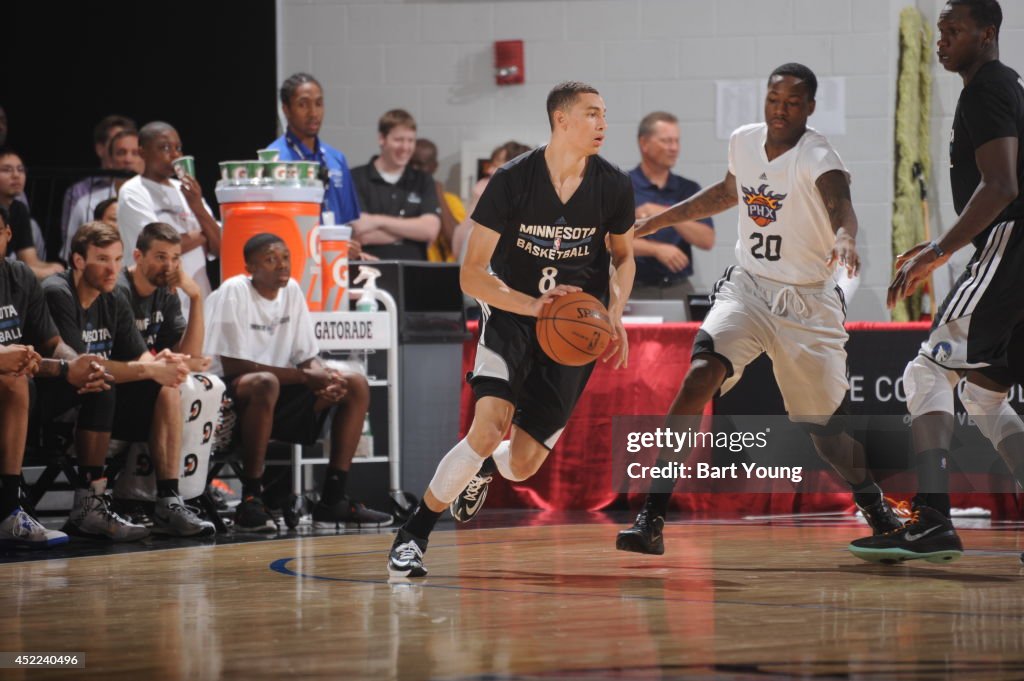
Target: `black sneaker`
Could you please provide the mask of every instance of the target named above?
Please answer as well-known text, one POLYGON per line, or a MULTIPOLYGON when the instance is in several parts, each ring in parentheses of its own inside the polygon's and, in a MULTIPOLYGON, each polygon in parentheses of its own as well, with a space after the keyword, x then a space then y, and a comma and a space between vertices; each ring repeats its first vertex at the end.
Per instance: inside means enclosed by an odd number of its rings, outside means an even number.
POLYGON ((638 515, 632 527, 618 533, 616 541, 616 549, 624 551, 657 555, 663 555, 665 550, 663 538, 664 524, 664 517, 656 515, 651 515, 648 510, 644 508, 638 515))
POLYGON ((426 576, 428 571, 423 564, 423 555, 426 550, 428 540, 415 537, 403 528, 399 528, 389 554, 388 565, 388 572, 390 577, 421 577, 426 576))
POLYGON ((472 520, 481 510, 488 493, 489 484, 493 479, 493 474, 481 471, 473 478, 467 486, 450 505, 450 511, 453 518, 462 523, 472 520))
POLYGON ((963 553, 962 542, 956 533, 951 521, 938 511, 926 506, 918 506, 913 509, 912 515, 908 522, 899 529, 882 534, 855 540, 849 546, 849 550, 857 557, 867 561, 891 564, 914 559, 922 559, 935 563, 949 562, 958 559, 963 553))
POLYGON ((339 525, 350 523, 360 526, 367 525, 381 527, 392 525, 393 517, 389 514, 367 508, 363 503, 352 500, 347 497, 343 497, 332 505, 325 504, 322 500, 315 504, 312 513, 314 529, 337 529, 339 525))
POLYGON ((224 492, 222 488, 217 485, 211 483, 207 485, 206 492, 208 496, 218 511, 228 511, 230 507, 228 502, 229 500, 228 495, 224 492))
POLYGON ((896 515, 889 503, 884 497, 880 496, 877 502, 865 507, 857 506, 872 529, 875 536, 899 530, 904 526, 896 515))
POLYGON ((235 528, 242 531, 265 533, 276 533, 278 529, 275 519, 270 513, 261 498, 251 496, 243 499, 238 505, 235 512, 235 528))
POLYGON ((153 528, 154 524, 152 513, 154 509, 154 502, 145 502, 137 500, 120 499, 115 497, 110 500, 111 510, 130 522, 137 525, 153 528))

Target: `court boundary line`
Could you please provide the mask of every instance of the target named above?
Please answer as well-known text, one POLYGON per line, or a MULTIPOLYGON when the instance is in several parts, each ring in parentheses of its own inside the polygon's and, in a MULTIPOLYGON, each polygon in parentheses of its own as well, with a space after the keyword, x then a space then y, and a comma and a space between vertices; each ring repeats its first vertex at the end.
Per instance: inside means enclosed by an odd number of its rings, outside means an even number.
MULTIPOLYGON (((299 573, 287 567, 288 563, 299 558, 298 555, 274 560, 268 565, 268 569, 283 576, 304 579, 352 584, 404 586, 410 588, 429 588, 445 590, 542 596, 590 597, 628 601, 654 602, 777 608, 831 612, 842 612, 867 614, 892 613, 921 616, 964 616, 984 619, 994 617, 1024 620, 1024 613, 1013 615, 1002 613, 971 612, 967 611, 901 610, 896 611, 880 608, 847 607, 818 604, 769 603, 739 600, 704 600, 689 598, 647 596, 593 592, 576 592, 572 593, 529 589, 511 589, 496 587, 468 586, 452 584, 433 584, 401 578, 385 578, 377 579, 334 577, 299 573)), ((450 548, 494 544, 510 544, 546 541, 542 538, 526 540, 504 540, 438 545, 433 548, 450 548)), ((383 557, 383 551, 375 550, 319 555, 324 558, 332 557, 366 555, 380 553, 383 557)), ((488 529, 520 529, 514 528, 475 528, 460 531, 476 531, 488 529)), ((549 527, 575 527, 578 525, 555 525, 549 527)), ((444 532, 455 532, 454 528, 444 532)), ((895 570, 901 566, 890 566, 895 570)), ((446 579, 459 579, 453 576, 446 579)))

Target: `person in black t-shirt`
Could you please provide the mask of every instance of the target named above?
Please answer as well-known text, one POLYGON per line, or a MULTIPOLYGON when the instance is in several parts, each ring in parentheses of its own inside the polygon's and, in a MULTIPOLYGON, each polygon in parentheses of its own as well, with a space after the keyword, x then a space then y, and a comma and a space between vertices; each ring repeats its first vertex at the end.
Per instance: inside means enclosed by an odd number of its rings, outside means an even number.
POLYGON ((427 260, 427 245, 438 237, 441 225, 439 201, 433 179, 428 175, 410 166, 416 140, 416 122, 408 112, 397 108, 382 115, 378 124, 380 153, 367 164, 352 169, 352 176, 362 210, 360 217, 353 224, 353 238, 363 246, 362 251, 382 259, 427 260))
POLYGON ((389 555, 388 569, 391 576, 420 577, 426 574, 422 559, 430 532, 441 512, 449 505, 456 520, 467 521, 480 510, 494 472, 517 482, 535 474, 557 441, 594 366, 570 367, 555 363, 540 350, 535 335, 536 316, 555 298, 581 290, 608 301, 614 341, 604 361, 614 359, 616 368, 625 364, 628 348, 620 317, 632 286, 635 269, 632 246, 634 211, 632 184, 626 174, 597 155, 606 134, 605 104, 596 89, 578 82, 559 83, 548 95, 547 108, 552 131, 550 143, 510 161, 492 176, 472 216, 474 224, 461 274, 462 289, 480 301, 485 314, 471 382, 477 400, 474 419, 467 436, 443 457, 421 503, 398 533, 389 555), (514 426, 510 441, 501 442, 510 425, 514 426), (609 274, 609 266, 615 266, 613 281, 609 274))
MULTIPOLYGON (((204 315, 201 289, 181 266, 182 244, 181 234, 170 225, 160 222, 147 224, 139 235, 133 255, 135 264, 120 272, 116 288, 130 304, 135 325, 150 352, 157 357, 179 354, 192 371, 202 371, 209 367, 210 359, 202 356, 204 329, 204 315), (190 299, 188 322, 183 316, 179 297, 175 289, 179 289, 190 299)), ((183 415, 182 406, 184 386, 165 386, 153 380, 141 380, 118 387, 112 434, 113 438, 130 442, 147 442, 155 469, 157 498, 152 518, 154 529, 166 534, 197 537, 214 535, 216 527, 210 522, 202 519, 185 504, 179 493, 179 479, 182 467, 183 415)))
POLYGON ((26 179, 25 166, 19 154, 8 148, 0 148, 0 207, 4 207, 8 212, 8 224, 12 232, 12 239, 0 256, 13 254, 30 267, 39 279, 65 270, 61 263, 49 263, 42 261, 36 248, 33 232, 31 216, 27 205, 23 202, 26 179))
POLYGON ((1020 379, 1012 373, 1008 356, 1024 343, 1024 158, 1020 153, 1024 137, 1024 83, 1019 74, 999 61, 998 37, 1003 14, 997 0, 949 0, 939 16, 938 60, 947 70, 959 73, 965 83, 954 116, 950 153, 950 176, 957 219, 949 231, 937 240, 920 244, 897 257, 897 272, 888 290, 889 306, 908 295, 956 251, 972 243, 976 250, 968 265, 940 307, 927 340, 905 370, 904 381, 917 461, 918 487, 912 518, 899 532, 854 541, 850 549, 859 557, 872 561, 922 558, 937 562, 959 558, 963 546, 951 523, 947 462, 954 423, 953 391, 961 375, 966 377, 960 400, 981 431, 995 446, 1018 481, 1024 483, 1024 426, 1007 400, 1010 387, 1020 379))
MULTIPOLYGON (((51 276, 43 282, 43 290, 50 313, 62 337, 69 346, 80 353, 91 353, 103 356, 107 370, 119 384, 150 379, 175 390, 188 376, 189 368, 182 356, 166 353, 152 356, 136 327, 130 303, 114 288, 122 265, 123 249, 119 231, 105 223, 91 222, 80 227, 72 242, 71 253, 72 269, 65 273, 51 276)), ((70 534, 128 541, 149 535, 146 528, 129 522, 110 510, 103 468, 111 437, 116 389, 102 394, 108 398, 101 403, 87 400, 58 384, 40 382, 40 401, 51 415, 57 415, 78 404, 82 406, 76 421, 75 442, 79 466, 74 505, 64 530, 70 534)))
MULTIPOLYGON (((59 378, 81 393, 101 392, 109 389, 105 372, 97 357, 76 355, 61 339, 46 307, 41 289, 32 271, 23 263, 0 258, 0 547, 48 547, 67 543, 67 534, 47 529, 21 508, 19 496, 21 472, 29 425, 30 403, 29 376, 59 378)), ((5 249, 12 236, 5 209, 0 208, 0 253, 5 249)))

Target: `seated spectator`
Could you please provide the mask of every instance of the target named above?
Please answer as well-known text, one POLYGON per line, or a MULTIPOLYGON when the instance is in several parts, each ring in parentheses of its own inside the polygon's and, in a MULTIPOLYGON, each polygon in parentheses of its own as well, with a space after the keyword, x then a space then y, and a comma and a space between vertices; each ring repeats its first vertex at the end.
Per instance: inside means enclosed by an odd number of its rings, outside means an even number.
POLYGON ((105 223, 117 228, 117 197, 99 202, 93 211, 92 220, 105 223))
MULTIPOLYGON (((44 238, 41 229, 36 221, 30 218, 30 222, 34 246, 40 259, 45 260, 47 252, 44 238)), ((8 126, 6 113, 3 107, 0 107, 0 149, 6 147, 8 132, 8 126)), ((26 209, 30 209, 30 205, 28 199, 25 194, 22 192, 17 195, 15 200, 23 203, 26 209)))
MULTIPOLYGON (((140 153, 145 164, 144 174, 132 178, 123 185, 118 197, 118 228, 126 243, 134 244, 145 226, 153 222, 165 222, 182 234, 182 264, 185 271, 199 286, 204 298, 210 293, 211 287, 206 271, 207 256, 218 256, 220 251, 221 231, 202 195, 201 187, 195 178, 188 176, 178 179, 173 167, 173 161, 182 156, 182 144, 177 131, 166 122, 153 122, 144 126, 139 133, 140 153)), ((189 299, 179 290, 183 312, 188 313, 189 299)))
POLYGON ((470 204, 468 212, 471 214, 477 202, 493 173, 506 163, 531 150, 533 147, 511 140, 494 149, 488 162, 484 164, 480 177, 475 184, 470 196, 470 204))
POLYGON ((410 163, 411 167, 426 174, 435 180, 435 190, 438 197, 443 197, 440 206, 441 229, 438 237, 428 245, 427 260, 433 262, 455 262, 455 256, 452 250, 452 243, 456 226, 466 219, 467 213, 464 205, 458 196, 445 190, 444 185, 433 177, 438 168, 438 151, 436 146, 431 140, 424 138, 417 138, 414 153, 410 163))
MULTIPOLYGON (((136 327, 131 305, 115 288, 122 267, 123 249, 120 235, 114 227, 93 221, 80 227, 72 242, 70 271, 45 279, 42 286, 50 313, 62 338, 77 353, 99 355, 118 386, 137 381, 154 381, 163 386, 175 388, 188 377, 189 369, 182 357, 168 353, 153 357, 136 327)), ((51 381, 39 381, 39 394, 45 422, 75 406, 81 406, 76 419, 75 446, 78 463, 74 505, 63 530, 69 534, 122 541, 136 540, 149 535, 148 528, 130 522, 111 511, 103 469, 108 451, 115 411, 117 390, 83 395, 62 384, 51 381)))
POLYGON ((280 89, 280 98, 287 125, 286 133, 274 141, 267 147, 280 151, 280 161, 314 161, 320 164, 321 176, 325 183, 325 192, 322 209, 333 213, 336 224, 350 224, 360 217, 360 208, 348 163, 344 154, 320 140, 319 135, 324 115, 324 99, 321 86, 313 76, 305 73, 297 73, 285 80, 280 89))
POLYGON ((409 166, 415 145, 416 125, 414 118, 404 110, 397 109, 386 112, 380 119, 378 127, 380 154, 372 158, 368 164, 353 169, 352 173, 362 212, 359 219, 353 225, 353 238, 363 245, 363 252, 388 260, 427 260, 427 244, 438 238, 441 224, 439 203, 433 178, 409 166))
MULTIPOLYGON (((713 220, 707 218, 699 221, 688 221, 662 229, 656 233, 634 241, 636 272, 631 298, 642 299, 688 300, 687 296, 695 291, 690 279, 693 273, 692 258, 692 246, 707 250, 714 246, 713 220)), ((654 215, 700 191, 700 184, 672 172, 678 159, 680 147, 678 119, 671 113, 658 111, 643 117, 638 130, 638 144, 641 156, 641 163, 629 173, 634 189, 636 208, 636 218, 640 219, 654 215)))
POLYGON ((4 253, 6 257, 15 257, 30 267, 38 279, 43 279, 49 275, 65 271, 60 263, 46 263, 40 257, 33 234, 31 217, 26 203, 18 199, 24 192, 26 180, 25 166, 19 154, 8 148, 2 148, 0 152, 0 204, 7 212, 9 225, 13 236, 4 253))
MULTIPOLYGON (((116 134, 125 129, 137 130, 136 123, 130 118, 119 115, 107 115, 93 129, 93 141, 94 149, 102 170, 110 170, 112 166, 109 150, 110 141, 116 134)), ((90 175, 69 187, 64 196, 61 221, 61 244, 68 243, 75 232, 69 233, 68 222, 73 208, 82 197, 91 193, 95 190, 109 187, 112 180, 108 175, 90 175)))
MULTIPOLYGON (((505 143, 494 149, 481 177, 475 184, 472 193, 467 215, 471 215, 492 173, 509 161, 531 150, 529 146, 522 144, 513 140, 505 143)), ((472 220, 468 218, 461 220, 454 233, 453 242, 453 251, 458 262, 463 262, 465 255, 465 249, 472 226, 472 220)))
POLYGON ((364 376, 353 372, 343 373, 323 365, 305 298, 298 284, 290 278, 290 252, 281 238, 270 234, 258 234, 245 242, 244 256, 249 276, 238 275, 227 280, 207 301, 207 328, 205 350, 214 356, 214 372, 222 375, 238 411, 244 461, 243 500, 237 509, 236 524, 240 529, 275 532, 276 524, 263 504, 261 482, 268 443, 271 438, 306 445, 316 443, 328 417, 331 423, 330 453, 322 497, 313 510, 314 527, 334 528, 340 523, 388 525, 392 516, 369 509, 345 495, 346 478, 361 434, 369 403, 369 386, 364 376))
MULTIPOLYGON (((56 546, 68 542, 66 533, 47 529, 20 506, 20 480, 29 423, 30 401, 29 377, 48 377, 67 383, 70 389, 85 393, 109 391, 108 377, 95 356, 78 356, 62 342, 46 306, 41 288, 31 270, 23 263, 0 258, 0 548, 24 547, 39 548, 56 546)), ((5 250, 11 235, 5 210, 0 207, 0 251, 5 250)))
MULTIPOLYGON (((66 223, 67 237, 60 256, 67 262, 70 257, 70 243, 77 229, 83 224, 98 218, 94 218, 95 209, 101 203, 110 199, 116 200, 119 191, 129 177, 112 177, 105 184, 96 186, 91 192, 79 198, 73 207, 66 223)), ((139 153, 138 134, 134 129, 124 129, 114 135, 109 142, 109 156, 111 169, 125 171, 126 173, 139 174, 144 171, 144 164, 139 153)))
MULTIPOLYGON (((181 235, 165 223, 151 223, 142 230, 133 253, 134 263, 119 275, 117 287, 131 305, 135 325, 150 352, 157 357, 179 355, 192 371, 201 371, 209 367, 209 359, 202 356, 204 329, 203 306, 199 287, 181 267, 181 235), (176 289, 185 293, 191 301, 188 321, 183 317, 176 289)), ((178 386, 163 386, 153 380, 142 380, 118 386, 112 438, 129 442, 147 442, 155 468, 157 499, 153 516, 154 531, 179 536, 203 537, 215 534, 214 524, 198 517, 182 500, 179 493, 179 480, 182 463, 182 395, 178 386)))

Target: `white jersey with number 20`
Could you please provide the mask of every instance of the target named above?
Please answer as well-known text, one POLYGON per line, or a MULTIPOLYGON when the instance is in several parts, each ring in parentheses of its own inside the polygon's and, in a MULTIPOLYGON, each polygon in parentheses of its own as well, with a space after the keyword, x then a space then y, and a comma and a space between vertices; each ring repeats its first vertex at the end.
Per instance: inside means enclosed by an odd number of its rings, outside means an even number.
POLYGON ((767 124, 761 123, 740 127, 730 136, 728 168, 735 178, 739 202, 737 259, 741 267, 749 273, 787 284, 806 284, 822 282, 832 277, 832 269, 825 264, 834 246, 835 239, 825 205, 814 182, 825 173, 837 169, 850 176, 840 157, 823 135, 809 127, 793 148, 769 162, 765 150, 767 124))

